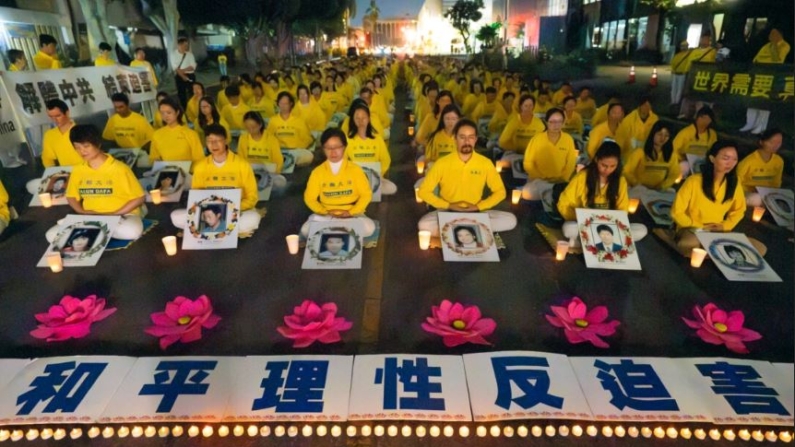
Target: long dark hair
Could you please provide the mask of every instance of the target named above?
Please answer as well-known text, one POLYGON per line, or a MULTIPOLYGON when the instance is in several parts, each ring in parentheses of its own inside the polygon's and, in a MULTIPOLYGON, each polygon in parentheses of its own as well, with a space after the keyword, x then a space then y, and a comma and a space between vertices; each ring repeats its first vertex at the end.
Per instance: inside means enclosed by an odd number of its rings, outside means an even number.
POLYGON ((704 116, 708 116, 711 120, 711 121, 706 131, 707 136, 707 140, 709 140, 710 131, 711 131, 715 123, 715 116, 713 110, 708 106, 704 106, 698 110, 693 120, 693 125, 696 131, 695 135, 697 142, 700 138, 698 131, 698 127, 696 126, 696 122, 700 117, 704 116))
MULTIPOLYGON (((707 153, 705 162, 701 169, 702 181, 702 191, 707 198, 714 202, 716 199, 713 192, 714 184, 714 163, 709 157, 716 157, 720 150, 726 148, 733 148, 737 154, 736 145, 728 141, 720 140, 713 144, 707 153)), ((736 166, 731 171, 725 174, 726 188, 726 192, 723 199, 723 203, 733 200, 736 189, 738 185, 738 180, 736 166)))
POLYGON ((377 133, 369 119, 371 116, 369 108, 364 100, 356 100, 350 106, 348 115, 349 119, 349 130, 348 134, 349 138, 354 138, 358 133, 358 127, 355 122, 354 117, 356 110, 362 110, 366 112, 368 117, 368 123, 366 131, 366 137, 369 139, 373 139, 377 133))
POLYGON ((210 105, 211 109, 211 115, 213 119, 214 124, 220 124, 220 115, 215 105, 212 97, 207 96, 203 96, 199 101, 199 114, 198 118, 199 126, 202 129, 208 125, 208 123, 204 113, 201 112, 201 103, 206 102, 210 105))
POLYGON ((599 182, 598 161, 607 158, 616 158, 618 165, 614 172, 608 177, 607 194, 609 209, 615 209, 617 204, 621 177, 622 173, 621 154, 621 148, 615 141, 609 140, 605 140, 598 149, 593 159, 586 167, 587 207, 591 208, 594 207, 596 194, 599 189, 599 182))
POLYGON ((662 147, 663 161, 668 162, 673 154, 673 147, 671 135, 671 126, 663 121, 657 121, 653 126, 644 145, 644 153, 646 158, 653 161, 657 161, 657 154, 654 148, 654 138, 656 133, 664 129, 669 131, 669 139, 662 147))
POLYGON ((439 115, 441 111, 439 107, 439 100, 443 97, 448 97, 451 101, 452 104, 455 104, 455 100, 451 91, 447 90, 441 90, 437 96, 433 111, 434 116, 439 116, 439 115))
POLYGON ((429 145, 436 135, 443 131, 444 127, 444 120, 443 118, 447 113, 454 112, 459 116, 459 120, 463 117, 461 112, 457 105, 453 104, 448 104, 450 105, 446 105, 439 116, 439 121, 436 129, 429 135, 428 140, 429 145))
POLYGON ((243 121, 250 120, 256 122, 260 129, 260 132, 264 134, 266 126, 264 120, 259 112, 249 111, 244 114, 243 121))

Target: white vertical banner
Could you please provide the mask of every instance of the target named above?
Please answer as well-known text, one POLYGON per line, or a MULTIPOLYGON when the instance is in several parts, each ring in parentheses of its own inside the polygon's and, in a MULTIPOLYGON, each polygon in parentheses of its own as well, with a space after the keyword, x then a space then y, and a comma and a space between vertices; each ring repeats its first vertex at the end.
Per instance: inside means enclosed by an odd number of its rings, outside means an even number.
POLYGON ((378 355, 356 356, 354 363, 353 378, 349 406, 349 420, 416 420, 462 422, 472 420, 463 362, 461 356, 415 355, 400 355, 378 355))
POLYGON ((704 405, 709 409, 716 424, 780 425, 785 426, 793 426, 792 381, 786 382, 787 376, 769 362, 761 361, 721 358, 690 358, 671 360, 679 364, 678 371, 681 376, 690 375, 686 382, 696 384, 685 391, 698 393, 702 396, 704 405))
POLYGON ((224 416, 224 421, 305 421, 309 422, 330 421, 345 421, 347 417, 353 361, 353 357, 339 356, 251 356, 235 365, 235 386, 224 416))
POLYGON ((2 391, 0 402, 0 425, 63 423, 73 424, 90 423, 96 421, 137 359, 129 357, 101 356, 80 357, 39 358, 25 366, 2 391))
POLYGON ((10 383, 18 373, 22 371, 25 367, 33 361, 32 359, 0 359, 0 371, 3 371, 0 375, 0 395, 7 396, 7 394, 1 393, 4 387, 10 383))
POLYGON ((507 351, 463 355, 473 414, 476 422, 484 421, 522 419, 591 419, 592 414, 585 397, 582 392, 574 372, 565 355, 529 351, 507 351))
POLYGON ((22 125, 14 109, 14 105, 2 77, 0 77, 0 162, 3 166, 8 168, 15 167, 20 165, 19 155, 20 147, 25 141, 22 125))
POLYGON ((71 115, 74 118, 112 109, 111 96, 115 93, 126 93, 132 103, 155 99, 156 91, 147 68, 117 65, 102 67, 87 67, 29 72, 3 72, 1 76, 5 84, 10 102, 24 128, 50 123, 45 104, 52 99, 61 99, 69 106, 71 115))
POLYGON ((569 360, 576 374, 583 392, 596 420, 648 422, 656 421, 667 422, 711 422, 712 418, 708 408, 704 405, 703 392, 690 376, 680 374, 678 363, 667 358, 617 357, 570 357, 569 360))
POLYGON ((234 374, 234 364, 245 360, 238 357, 153 357, 138 359, 102 414, 100 421, 104 423, 166 421, 188 421, 221 422, 231 392, 236 384, 234 374))

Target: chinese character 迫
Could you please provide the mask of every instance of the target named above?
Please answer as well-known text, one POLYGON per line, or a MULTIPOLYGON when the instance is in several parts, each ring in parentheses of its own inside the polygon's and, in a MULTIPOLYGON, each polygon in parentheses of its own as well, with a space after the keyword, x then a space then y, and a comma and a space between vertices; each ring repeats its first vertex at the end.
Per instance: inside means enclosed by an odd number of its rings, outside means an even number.
POLYGON ((600 381, 603 388, 612 395, 610 403, 621 411, 626 407, 641 411, 678 411, 679 407, 668 391, 651 365, 645 364, 636 364, 631 360, 621 360, 620 364, 608 364, 597 359, 593 364, 599 371, 596 376, 600 381))
POLYGON ((108 363, 85 363, 66 362, 47 365, 44 370, 45 375, 37 376, 30 384, 31 389, 17 397, 17 404, 22 406, 16 415, 29 415, 40 402, 49 401, 42 411, 43 413, 66 412, 74 412, 95 383, 106 367, 108 363))
POLYGON ((402 361, 401 366, 398 366, 396 357, 386 357, 384 368, 377 368, 374 384, 384 384, 383 401, 383 409, 388 410, 402 409, 419 410, 432 410, 445 411, 445 399, 431 397, 432 394, 439 394, 442 390, 442 384, 430 381, 430 377, 441 377, 441 368, 428 366, 428 358, 418 357, 416 361, 407 359, 402 361), (416 397, 398 397, 398 384, 402 385, 402 392, 411 393, 416 397))
POLYGON ((545 368, 549 367, 547 359, 542 357, 495 357, 491 360, 498 391, 498 395, 494 404, 500 407, 509 410, 512 402, 514 402, 525 410, 540 404, 544 404, 560 410, 563 406, 564 399, 549 393, 551 383, 548 371, 540 368, 545 368), (512 382, 525 394, 514 398, 512 394, 512 382), (528 367, 537 367, 532 370, 528 367))
POLYGON ((296 361, 291 362, 269 362, 265 368, 270 374, 262 380, 260 386, 263 390, 263 396, 253 401, 252 410, 260 410, 274 407, 277 413, 323 413, 323 394, 326 384, 329 361, 296 361), (283 377, 287 370, 287 378, 283 377))
POLYGON ((761 377, 753 367, 745 365, 734 365, 724 361, 720 361, 713 364, 699 364, 695 365, 702 375, 711 379, 713 384, 711 388, 715 394, 722 395, 735 412, 739 415, 755 413, 783 415, 791 415, 777 398, 778 394, 774 389, 766 387, 764 383, 759 381, 761 377))
POLYGON ((155 369, 160 372, 154 374, 154 383, 144 385, 139 392, 139 395, 162 395, 163 397, 156 411, 159 413, 170 412, 180 395, 203 395, 207 393, 210 384, 201 383, 210 376, 208 372, 214 370, 217 365, 218 361, 161 361, 155 369))

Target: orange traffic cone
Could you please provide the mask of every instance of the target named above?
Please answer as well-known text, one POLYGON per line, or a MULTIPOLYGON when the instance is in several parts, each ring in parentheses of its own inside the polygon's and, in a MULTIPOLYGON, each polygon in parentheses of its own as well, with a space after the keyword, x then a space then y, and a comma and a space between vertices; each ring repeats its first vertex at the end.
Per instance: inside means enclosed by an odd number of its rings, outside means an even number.
POLYGON ((649 84, 652 87, 656 87, 658 84, 658 77, 657 68, 655 67, 654 66, 651 78, 649 84))
POLYGON ((630 67, 629 77, 627 83, 630 84, 631 84, 635 83, 636 77, 635 69, 634 65, 630 67))

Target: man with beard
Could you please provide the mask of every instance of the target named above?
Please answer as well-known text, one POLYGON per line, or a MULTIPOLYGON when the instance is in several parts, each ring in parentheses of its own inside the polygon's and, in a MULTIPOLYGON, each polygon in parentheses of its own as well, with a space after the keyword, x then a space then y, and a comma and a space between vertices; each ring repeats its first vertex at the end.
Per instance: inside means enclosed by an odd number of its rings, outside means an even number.
MULTIPOLYGON (((492 230, 496 232, 511 230, 517 225, 516 217, 509 212, 490 210, 506 198, 506 191, 501 178, 492 162, 487 158, 474 151, 477 140, 477 126, 472 120, 462 119, 456 125, 453 131, 458 152, 441 158, 432 166, 419 190, 419 197, 438 210, 457 212, 478 212, 487 211, 491 221, 492 230), (483 199, 486 185, 491 193, 483 199)), ((418 223, 419 230, 427 230, 435 237, 439 236, 438 212, 434 211, 423 216, 418 223)))

